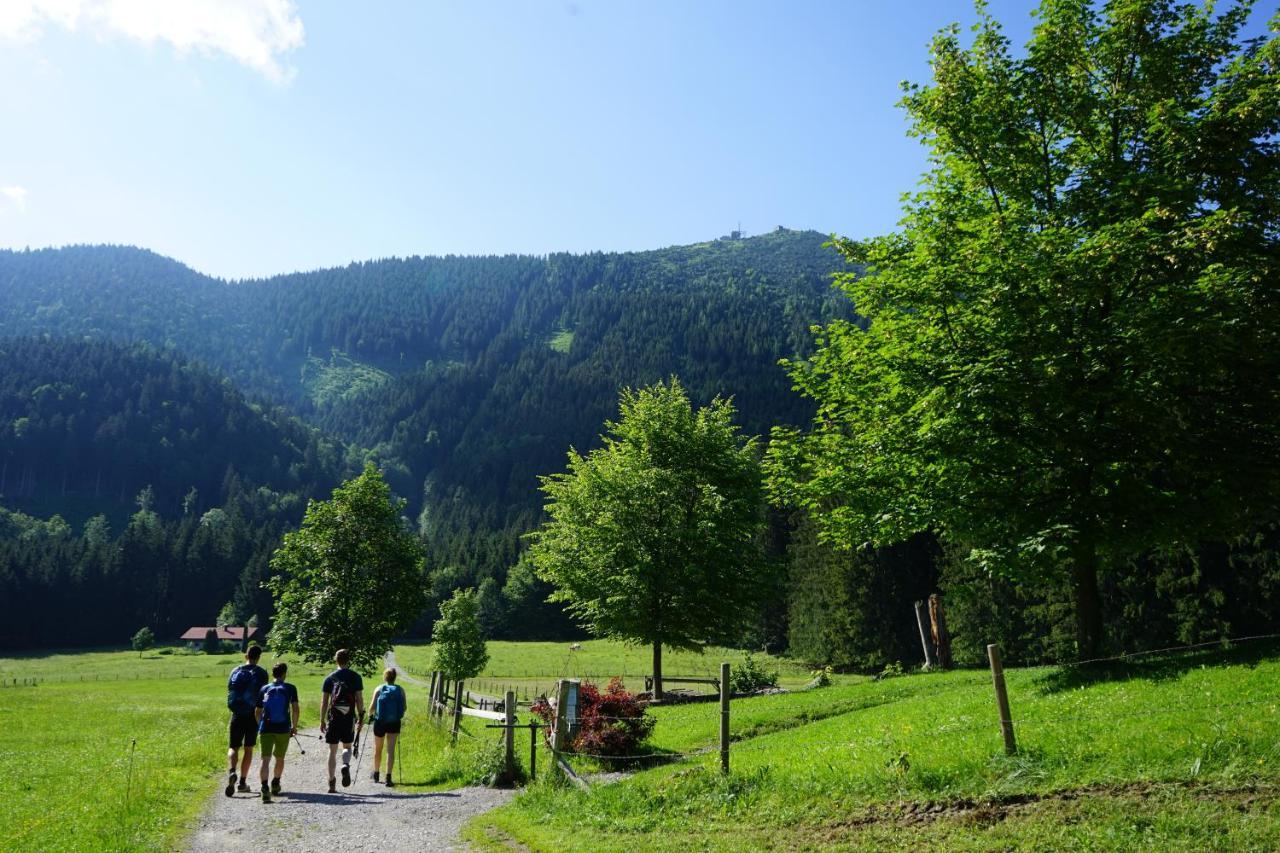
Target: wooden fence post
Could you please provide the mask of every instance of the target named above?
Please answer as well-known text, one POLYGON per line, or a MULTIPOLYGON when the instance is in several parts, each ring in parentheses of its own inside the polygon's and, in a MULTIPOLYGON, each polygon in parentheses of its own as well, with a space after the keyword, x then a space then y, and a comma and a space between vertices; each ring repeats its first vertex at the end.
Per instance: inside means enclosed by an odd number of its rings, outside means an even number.
POLYGON ((505 697, 505 757, 506 772, 508 781, 515 782, 516 776, 514 750, 515 703, 515 693, 511 690, 507 690, 505 697))
POLYGON ((429 691, 428 695, 429 711, 429 716, 434 718, 436 710, 435 706, 437 683, 439 674, 438 671, 432 671, 429 691))
POLYGON ((720 730, 719 734, 721 767, 722 773, 729 774, 729 739, 730 717, 730 666, 729 662, 722 662, 720 676, 720 730))
POLYGON ((451 738, 451 744, 456 745, 458 734, 460 728, 462 713, 462 694, 464 682, 460 680, 455 683, 455 690, 453 714, 453 722, 451 738))
POLYGON ((929 596, 929 608, 932 638, 937 651, 940 666, 944 669, 950 669, 952 665, 949 636, 946 625, 941 596, 935 593, 929 596))
POLYGON ((990 643, 987 648, 998 710, 1000 715, 1000 721, 1006 755, 1012 755, 1016 753, 1016 744, 1013 725, 1000 655, 999 645, 990 643))
POLYGON ((537 745, 537 736, 539 725, 537 718, 530 719, 530 762, 529 769, 530 781, 536 781, 537 745))
POLYGON ((917 624, 925 658, 925 670, 931 670, 937 667, 929 632, 926 628, 925 603, 921 601, 916 601, 914 607, 917 624))

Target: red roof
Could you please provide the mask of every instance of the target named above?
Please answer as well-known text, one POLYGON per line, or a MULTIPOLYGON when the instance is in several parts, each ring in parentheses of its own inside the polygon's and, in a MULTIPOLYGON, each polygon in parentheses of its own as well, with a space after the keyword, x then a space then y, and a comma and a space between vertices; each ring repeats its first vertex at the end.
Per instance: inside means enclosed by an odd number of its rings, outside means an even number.
MULTIPOLYGON (((245 628, 241 626, 218 627, 209 626, 205 627, 191 627, 179 639, 190 641, 203 641, 210 630, 214 630, 219 640, 242 642, 245 638, 245 628)), ((254 639, 258 634, 258 629, 254 627, 249 629, 248 639, 254 639)))

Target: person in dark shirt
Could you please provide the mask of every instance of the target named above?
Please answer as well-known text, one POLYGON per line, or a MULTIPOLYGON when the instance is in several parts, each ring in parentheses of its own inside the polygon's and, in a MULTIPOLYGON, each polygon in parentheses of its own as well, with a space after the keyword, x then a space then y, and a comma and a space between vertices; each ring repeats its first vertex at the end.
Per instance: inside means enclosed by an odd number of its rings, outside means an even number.
POLYGON ((337 667, 324 681, 322 687, 322 702, 320 712, 321 730, 329 747, 329 755, 327 764, 329 793, 336 792, 335 770, 339 743, 342 747, 342 783, 345 788, 351 784, 350 763, 353 743, 357 736, 357 726, 362 727, 364 719, 363 684, 361 676, 349 668, 350 659, 348 649, 339 649, 334 656, 337 667))
POLYGON ((270 803, 272 795, 278 795, 281 790, 281 779, 290 738, 296 734, 300 715, 299 695, 295 686, 284 681, 288 668, 286 663, 280 662, 274 665, 272 671, 273 682, 261 689, 255 711, 262 745, 262 758, 260 774, 262 802, 270 803), (272 757, 276 758, 273 772, 268 786, 269 764, 272 757))
POLYGON ((254 702, 259 692, 269 681, 267 671, 257 664, 263 651, 257 644, 249 646, 245 654, 245 662, 234 670, 228 680, 229 707, 234 705, 229 726, 229 746, 227 754, 229 764, 228 777, 225 793, 229 798, 235 792, 237 780, 237 759, 239 758, 238 790, 243 793, 250 791, 247 779, 257 738, 257 723, 254 713, 254 702), (240 670, 245 670, 238 680, 242 684, 248 679, 248 685, 243 689, 244 697, 237 699, 233 694, 240 670), (243 748, 243 756, 238 755, 243 748))

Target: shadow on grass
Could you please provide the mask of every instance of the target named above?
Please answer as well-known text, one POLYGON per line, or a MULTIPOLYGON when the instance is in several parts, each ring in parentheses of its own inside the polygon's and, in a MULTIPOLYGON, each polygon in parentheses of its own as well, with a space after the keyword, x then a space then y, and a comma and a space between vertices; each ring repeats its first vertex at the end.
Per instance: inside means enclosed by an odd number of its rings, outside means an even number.
POLYGON ((1171 681, 1180 677, 1190 670, 1209 667, 1242 666, 1255 666, 1263 661, 1280 655, 1280 639, 1263 639, 1192 650, 1142 654, 1124 659, 1074 665, 1069 664, 1038 677, 1035 682, 1041 694, 1051 694, 1103 683, 1138 679, 1153 682, 1171 681))

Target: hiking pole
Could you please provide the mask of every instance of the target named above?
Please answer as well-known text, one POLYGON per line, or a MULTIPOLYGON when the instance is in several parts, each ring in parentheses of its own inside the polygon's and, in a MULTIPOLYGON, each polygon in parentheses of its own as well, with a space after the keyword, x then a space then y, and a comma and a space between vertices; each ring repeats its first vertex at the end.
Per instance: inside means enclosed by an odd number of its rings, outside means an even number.
POLYGON ((300 754, 305 755, 306 751, 298 737, 299 736, 295 733, 291 735, 300 750, 300 754))
POLYGON ((355 739, 353 746, 353 752, 357 760, 355 780, 358 781, 363 756, 361 755, 359 747, 360 737, 363 731, 364 725, 362 720, 357 729, 355 739))

